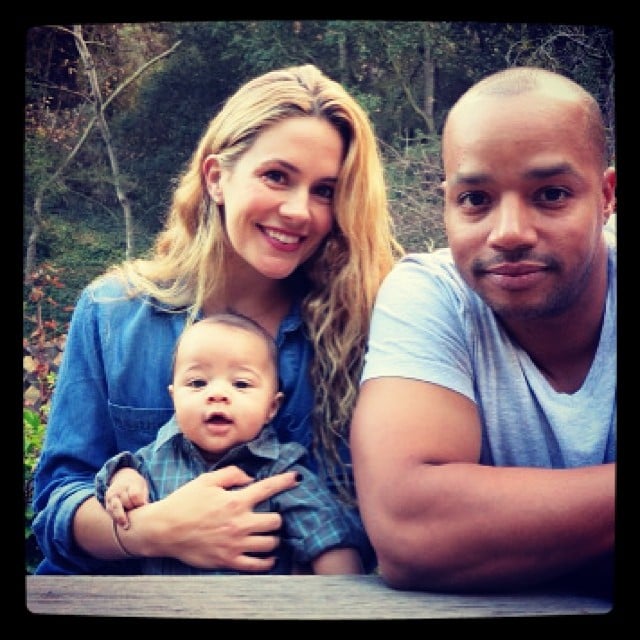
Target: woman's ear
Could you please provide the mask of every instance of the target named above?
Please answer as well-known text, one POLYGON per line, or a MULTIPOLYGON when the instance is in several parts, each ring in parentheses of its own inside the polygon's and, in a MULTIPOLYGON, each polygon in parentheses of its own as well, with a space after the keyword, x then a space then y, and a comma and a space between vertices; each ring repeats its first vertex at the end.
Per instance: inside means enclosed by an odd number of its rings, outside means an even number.
POLYGON ((207 191, 212 200, 218 205, 223 204, 223 199, 222 190, 220 185, 221 171, 221 165, 218 156, 210 154, 203 161, 202 169, 207 191))

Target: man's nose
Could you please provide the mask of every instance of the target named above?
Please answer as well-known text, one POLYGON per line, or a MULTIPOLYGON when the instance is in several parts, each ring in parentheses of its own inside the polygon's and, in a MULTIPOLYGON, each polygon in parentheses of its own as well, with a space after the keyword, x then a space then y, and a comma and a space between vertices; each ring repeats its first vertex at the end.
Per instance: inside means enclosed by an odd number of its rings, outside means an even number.
POLYGON ((493 224, 489 239, 489 243, 495 248, 506 250, 511 250, 535 245, 537 239, 537 235, 534 224, 534 218, 536 214, 526 202, 516 195, 506 195, 501 198, 493 213, 493 224))

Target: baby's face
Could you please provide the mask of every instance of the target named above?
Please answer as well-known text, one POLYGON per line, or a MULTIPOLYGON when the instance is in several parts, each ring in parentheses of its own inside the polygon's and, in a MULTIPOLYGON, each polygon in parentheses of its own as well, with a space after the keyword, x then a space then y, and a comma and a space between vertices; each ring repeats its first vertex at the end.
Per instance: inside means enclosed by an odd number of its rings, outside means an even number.
POLYGON ((181 339, 176 357, 173 383, 170 388, 178 423, 184 435, 201 449, 207 458, 216 460, 234 445, 254 439, 265 424, 275 417, 282 395, 278 393, 275 365, 271 360, 268 347, 262 337, 239 327, 199 322, 188 329, 181 339))

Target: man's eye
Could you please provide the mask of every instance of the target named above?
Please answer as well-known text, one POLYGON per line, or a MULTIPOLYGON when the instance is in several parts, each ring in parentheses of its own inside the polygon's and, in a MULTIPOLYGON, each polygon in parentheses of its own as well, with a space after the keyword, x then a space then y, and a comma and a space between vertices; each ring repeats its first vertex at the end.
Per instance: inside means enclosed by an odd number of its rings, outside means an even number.
POLYGON ((570 196, 570 192, 566 189, 561 187, 547 187, 536 193, 536 201, 548 204, 558 204, 563 202, 570 196))
POLYGON ((469 207, 476 207, 485 205, 489 202, 489 198, 484 192, 476 191, 470 192, 464 192, 458 197, 458 201, 459 205, 469 207))

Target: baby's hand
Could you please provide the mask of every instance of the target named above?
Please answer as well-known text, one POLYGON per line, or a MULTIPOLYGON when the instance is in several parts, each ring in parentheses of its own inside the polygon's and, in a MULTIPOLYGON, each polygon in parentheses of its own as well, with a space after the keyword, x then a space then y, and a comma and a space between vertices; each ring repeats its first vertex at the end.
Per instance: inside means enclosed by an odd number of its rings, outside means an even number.
POLYGON ((126 529, 130 526, 129 520, 126 512, 130 510, 148 503, 148 486, 144 477, 135 470, 131 468, 122 468, 117 471, 112 478, 105 494, 105 503, 106 509, 116 523, 126 529))

